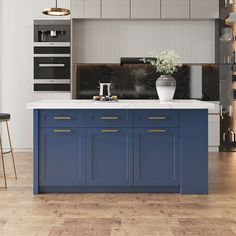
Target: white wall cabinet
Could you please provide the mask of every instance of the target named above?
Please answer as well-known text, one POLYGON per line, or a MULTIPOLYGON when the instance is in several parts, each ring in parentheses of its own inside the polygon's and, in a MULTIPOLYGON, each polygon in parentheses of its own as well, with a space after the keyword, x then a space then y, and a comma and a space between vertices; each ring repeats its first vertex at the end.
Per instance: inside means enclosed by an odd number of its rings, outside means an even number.
POLYGON ((84 18, 84 0, 71 0, 71 18, 84 18))
MULTIPOLYGON (((58 5, 62 7, 69 7, 69 3, 71 2, 71 18, 91 18, 98 19, 102 18, 109 19, 157 19, 161 18, 164 19, 212 19, 219 18, 219 0, 59 0, 58 5)), ((45 2, 47 6, 52 5, 52 3, 49 4, 48 0, 42 0, 42 2, 45 2)))
POLYGON ((115 18, 119 19, 126 18, 130 18, 130 0, 101 0, 102 6, 102 18, 115 18))
POLYGON ((131 0, 131 18, 136 18, 136 19, 140 18, 147 19, 153 19, 160 18, 160 0, 131 0))
POLYGON ((161 18, 168 19, 183 19, 187 18, 187 20, 190 16, 190 0, 161 0, 161 18))
POLYGON ((196 19, 210 19, 219 18, 219 0, 190 0, 190 14, 191 18, 196 19))
MULTIPOLYGON (((65 8, 70 9, 71 5, 70 7, 70 0, 58 0, 58 7, 61 8, 65 8)), ((55 6, 55 1, 49 0, 47 1, 51 4, 49 5, 55 6)))
POLYGON ((84 0, 84 18, 100 18, 101 16, 101 0, 84 0))

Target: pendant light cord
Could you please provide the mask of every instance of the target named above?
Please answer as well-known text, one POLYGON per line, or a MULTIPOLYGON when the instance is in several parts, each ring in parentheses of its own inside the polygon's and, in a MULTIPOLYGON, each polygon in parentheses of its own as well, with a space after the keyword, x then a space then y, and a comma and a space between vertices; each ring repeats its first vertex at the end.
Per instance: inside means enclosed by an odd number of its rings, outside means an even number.
POLYGON ((56 9, 57 7, 58 3, 57 5, 57 0, 56 1, 56 9))

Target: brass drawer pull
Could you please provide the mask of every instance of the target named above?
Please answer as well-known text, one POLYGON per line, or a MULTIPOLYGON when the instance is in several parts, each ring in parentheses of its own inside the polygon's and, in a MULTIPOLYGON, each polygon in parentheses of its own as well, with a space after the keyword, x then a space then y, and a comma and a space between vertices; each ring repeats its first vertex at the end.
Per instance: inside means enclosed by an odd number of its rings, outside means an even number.
POLYGON ((166 120, 168 118, 166 117, 160 117, 156 116, 158 117, 148 117, 149 120, 166 120))
POLYGON ((120 117, 112 116, 110 117, 101 117, 101 120, 118 120, 119 118, 120 117))
POLYGON ((55 133, 70 133, 73 132, 69 129, 65 129, 61 130, 63 129, 59 130, 56 129, 52 131, 55 133))
POLYGON ((55 119, 53 120, 70 120, 73 118, 71 117, 63 116, 59 117, 61 116, 57 116, 53 118, 55 119))
POLYGON ((118 133, 120 131, 118 130, 114 130, 116 129, 112 130, 100 130, 100 132, 105 133, 118 133))
POLYGON ((163 129, 164 130, 148 130, 149 133, 165 133, 167 131, 163 129))

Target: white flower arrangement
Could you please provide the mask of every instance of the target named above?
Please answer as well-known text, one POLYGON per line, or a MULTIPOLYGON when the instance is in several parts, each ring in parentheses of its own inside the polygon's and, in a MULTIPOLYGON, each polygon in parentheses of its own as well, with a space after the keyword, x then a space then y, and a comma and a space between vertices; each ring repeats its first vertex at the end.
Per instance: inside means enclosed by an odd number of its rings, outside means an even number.
POLYGON ((160 54, 153 52, 149 53, 150 58, 149 59, 145 58, 143 59, 144 63, 149 63, 154 66, 156 67, 156 71, 160 73, 162 75, 173 75, 182 65, 180 62, 180 56, 176 54, 177 53, 173 50, 165 50, 160 53, 160 54))

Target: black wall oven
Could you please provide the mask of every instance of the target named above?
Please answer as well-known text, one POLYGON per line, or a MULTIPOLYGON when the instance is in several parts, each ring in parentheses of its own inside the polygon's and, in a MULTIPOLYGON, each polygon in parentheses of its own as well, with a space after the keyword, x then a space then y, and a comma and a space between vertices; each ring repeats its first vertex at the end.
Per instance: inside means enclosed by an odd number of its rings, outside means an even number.
POLYGON ((57 22, 51 21, 36 21, 35 30, 34 55, 34 91, 70 91, 70 79, 71 75, 70 50, 71 50, 70 43, 70 27, 66 24, 71 24, 67 21, 61 21, 57 22))

